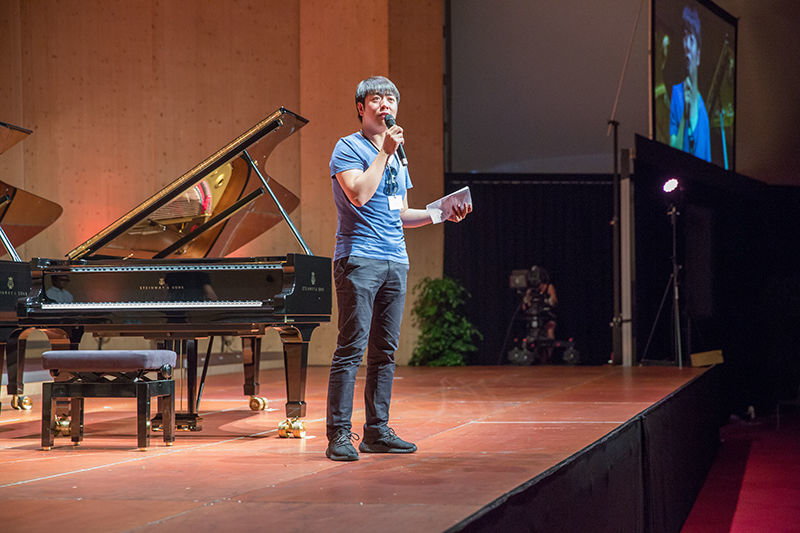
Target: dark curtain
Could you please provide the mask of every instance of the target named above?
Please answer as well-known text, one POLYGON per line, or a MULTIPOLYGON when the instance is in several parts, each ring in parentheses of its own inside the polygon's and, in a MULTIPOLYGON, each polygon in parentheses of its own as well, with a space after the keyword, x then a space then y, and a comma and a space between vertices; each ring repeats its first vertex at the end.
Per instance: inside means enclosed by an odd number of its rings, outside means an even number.
MULTIPOLYGON (((521 296, 508 286, 511 270, 542 266, 549 272, 558 294, 556 338, 574 339, 584 364, 600 364, 608 361, 611 347, 610 321, 613 311, 611 244, 612 188, 609 176, 574 176, 449 174, 446 179, 448 193, 469 184, 475 211, 461 224, 446 224, 444 274, 460 281, 472 295, 466 306, 467 316, 485 336, 477 352, 471 356, 470 364, 507 364, 506 353, 510 347, 504 340, 521 296)), ((561 351, 556 349, 553 362, 560 362, 561 351)), ((513 334, 521 325, 518 320, 511 328, 513 334)))

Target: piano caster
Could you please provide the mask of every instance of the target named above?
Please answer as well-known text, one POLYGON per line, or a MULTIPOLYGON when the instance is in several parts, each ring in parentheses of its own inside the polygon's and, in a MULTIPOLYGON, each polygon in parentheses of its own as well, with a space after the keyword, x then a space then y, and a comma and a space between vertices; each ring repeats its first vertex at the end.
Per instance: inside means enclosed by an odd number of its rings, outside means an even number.
POLYGON ((296 418, 288 418, 278 425, 278 435, 282 438, 304 438, 306 435, 306 429, 303 421, 296 418))
POLYGON ((24 395, 13 395, 11 401, 11 408, 18 410, 31 410, 33 405, 32 400, 28 396, 24 395))
POLYGON ((251 396, 249 403, 249 408, 253 411, 267 410, 268 405, 268 401, 266 398, 257 396, 251 396))
POLYGON ((70 436, 71 432, 70 431, 71 419, 69 415, 60 415, 54 422, 54 435, 58 437, 59 436, 70 436))

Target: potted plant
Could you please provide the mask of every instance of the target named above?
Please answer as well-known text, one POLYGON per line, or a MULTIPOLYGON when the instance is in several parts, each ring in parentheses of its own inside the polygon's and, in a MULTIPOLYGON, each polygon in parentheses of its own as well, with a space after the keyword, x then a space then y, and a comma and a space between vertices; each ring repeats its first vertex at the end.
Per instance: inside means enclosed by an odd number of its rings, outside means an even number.
POLYGON ((413 289, 416 298, 411 311, 413 324, 421 330, 410 360, 412 366, 462 366, 466 364, 464 355, 477 350, 474 340, 482 340, 482 335, 463 314, 462 306, 470 295, 459 282, 451 278, 431 278, 425 277, 413 289))

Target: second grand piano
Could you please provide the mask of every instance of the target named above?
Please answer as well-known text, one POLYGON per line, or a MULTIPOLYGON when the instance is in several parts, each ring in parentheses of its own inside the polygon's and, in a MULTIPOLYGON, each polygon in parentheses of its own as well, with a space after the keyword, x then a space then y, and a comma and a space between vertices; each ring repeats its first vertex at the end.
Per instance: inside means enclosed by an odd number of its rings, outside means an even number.
MULTIPOLYGON (((244 372, 244 394, 250 396, 253 410, 265 405, 259 395, 258 378, 262 335, 269 329, 278 330, 283 346, 287 393, 286 419, 305 417, 305 386, 309 344, 312 331, 321 323, 331 320, 331 259, 313 255, 287 214, 299 204, 298 198, 267 175, 264 164, 276 145, 307 123, 305 119, 281 107, 208 158, 80 246, 67 253, 67 260, 35 259, 31 262, 32 291, 18 306, 19 328, 8 342, 8 366, 24 363, 24 339, 33 328, 45 332, 54 348, 76 348, 85 332, 103 337, 138 336, 165 342, 185 351, 187 358, 187 413, 179 413, 179 425, 184 429, 199 430, 197 367, 197 339, 213 335, 239 336, 242 340, 244 372), (280 221, 287 223, 304 252, 272 257, 234 258, 225 257, 280 221)), ((22 383, 12 382, 9 371, 9 394, 22 394, 22 383)))

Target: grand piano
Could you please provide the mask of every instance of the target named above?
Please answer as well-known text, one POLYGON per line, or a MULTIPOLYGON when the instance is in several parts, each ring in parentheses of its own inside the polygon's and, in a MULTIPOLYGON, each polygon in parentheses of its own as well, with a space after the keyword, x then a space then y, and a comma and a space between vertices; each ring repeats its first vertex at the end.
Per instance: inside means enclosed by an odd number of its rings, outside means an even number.
POLYGON ((186 356, 187 412, 177 413, 179 429, 200 430, 199 403, 206 366, 198 383, 197 340, 211 336, 240 336, 244 371, 244 394, 251 397, 250 409, 264 408, 258 381, 262 338, 269 329, 277 330, 283 346, 287 398, 282 436, 301 436, 300 418, 306 415, 305 388, 309 342, 314 328, 331 318, 331 259, 313 255, 288 216, 300 200, 265 173, 266 160, 277 145, 307 123, 306 119, 286 109, 280 108, 97 234, 67 253, 65 259, 34 258, 31 262, 31 292, 17 305, 17 328, 7 337, 6 352, 9 370, 9 395, 24 396, 23 384, 17 379, 24 365, 25 339, 34 328, 45 333, 54 349, 74 349, 87 332, 97 337, 134 336, 151 339, 186 356), (303 252, 283 256, 228 258, 231 253, 281 221, 288 225, 303 252))
MULTIPOLYGON (((31 265, 21 259, 15 247, 25 243, 53 223, 62 214, 62 207, 55 203, 0 180, 0 252, 0 256, 9 255, 8 260, 0 260, 0 378, 3 372, 6 340, 18 327, 17 315, 16 311, 18 299, 29 294, 31 286, 31 265)), ((29 136, 33 131, 8 123, 0 122, 0 155, 29 136)), ((28 409, 32 406, 26 396, 12 396, 12 407, 19 409, 28 409)), ((17 380, 22 378, 15 375, 13 379, 17 380)))

